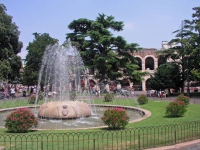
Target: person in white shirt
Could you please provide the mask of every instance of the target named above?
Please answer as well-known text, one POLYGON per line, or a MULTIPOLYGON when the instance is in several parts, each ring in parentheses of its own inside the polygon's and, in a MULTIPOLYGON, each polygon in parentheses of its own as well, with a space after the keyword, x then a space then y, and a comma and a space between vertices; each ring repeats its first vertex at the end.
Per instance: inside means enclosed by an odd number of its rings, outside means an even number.
POLYGON ((10 89, 11 93, 11 97, 14 97, 15 95, 15 88, 13 87, 10 89))

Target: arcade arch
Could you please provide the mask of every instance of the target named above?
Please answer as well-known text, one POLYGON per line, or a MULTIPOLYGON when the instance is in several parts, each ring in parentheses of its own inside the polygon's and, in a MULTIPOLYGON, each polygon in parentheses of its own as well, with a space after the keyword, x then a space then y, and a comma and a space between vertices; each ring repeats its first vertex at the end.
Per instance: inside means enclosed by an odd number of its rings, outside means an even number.
POLYGON ((154 59, 151 57, 147 57, 145 60, 145 70, 148 70, 149 67, 149 70, 154 70, 155 69, 154 66, 154 59))
POLYGON ((138 57, 136 57, 137 63, 137 65, 140 67, 136 70, 142 70, 142 59, 138 57))
POLYGON ((152 89, 149 84, 150 79, 149 77, 146 81, 145 88, 146 86, 146 90, 151 90, 152 89))
POLYGON ((134 86, 135 91, 143 91, 143 89, 142 82, 136 82, 138 83, 134 83, 133 88, 134 86))

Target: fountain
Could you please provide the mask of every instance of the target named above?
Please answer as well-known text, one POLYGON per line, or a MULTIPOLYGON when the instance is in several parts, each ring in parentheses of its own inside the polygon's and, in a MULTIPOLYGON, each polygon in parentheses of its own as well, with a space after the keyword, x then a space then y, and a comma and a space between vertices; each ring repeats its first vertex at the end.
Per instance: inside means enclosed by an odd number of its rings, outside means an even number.
POLYGON ((82 79, 85 83, 86 81, 84 64, 78 52, 75 48, 71 46, 70 42, 68 41, 65 46, 60 46, 57 44, 48 46, 45 50, 39 75, 37 96, 36 97, 36 105, 38 102, 38 96, 41 86, 45 87, 45 92, 47 96, 44 97, 45 101, 40 107, 38 111, 38 116, 41 118, 66 119, 77 118, 91 116, 91 110, 87 103, 83 102, 83 100, 87 101, 91 100, 89 96, 83 96, 80 82, 82 79))

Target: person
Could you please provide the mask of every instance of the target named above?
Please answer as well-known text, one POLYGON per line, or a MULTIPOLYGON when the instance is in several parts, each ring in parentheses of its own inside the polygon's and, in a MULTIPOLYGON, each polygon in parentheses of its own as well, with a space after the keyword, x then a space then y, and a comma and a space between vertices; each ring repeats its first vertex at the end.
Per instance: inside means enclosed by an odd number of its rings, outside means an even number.
POLYGON ((162 93, 161 88, 158 93, 158 97, 162 97, 162 93))
POLYGON ((135 89, 133 85, 132 87, 131 90, 132 88, 131 95, 133 96, 134 95, 134 91, 135 89))
POLYGON ((162 91, 162 97, 166 98, 166 95, 165 91, 162 91))
POLYGON ((36 94, 37 90, 35 86, 33 89, 33 94, 36 94))
POLYGON ((96 88, 97 93, 97 97, 100 97, 100 87, 98 85, 96 88))
POLYGON ((53 95, 51 91, 49 91, 48 94, 48 98, 52 98, 53 95))
POLYGON ((4 88, 4 99, 7 99, 8 95, 8 90, 6 85, 4 88))
POLYGON ((11 96, 12 98, 15 97, 15 88, 13 86, 10 90, 11 92, 11 96))

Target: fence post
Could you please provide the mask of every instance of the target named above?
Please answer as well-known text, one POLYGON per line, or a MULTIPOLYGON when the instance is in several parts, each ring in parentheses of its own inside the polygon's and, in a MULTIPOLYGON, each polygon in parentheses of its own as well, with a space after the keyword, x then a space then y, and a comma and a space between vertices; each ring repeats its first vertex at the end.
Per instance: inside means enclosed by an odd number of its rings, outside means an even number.
POLYGON ((93 139, 93 150, 95 150, 95 139, 93 139))
POLYGON ((174 132, 175 143, 176 145, 176 129, 174 132))
POLYGON ((140 135, 138 135, 138 149, 140 150, 140 135))
POLYGON ((41 141, 41 150, 43 150, 43 141, 41 141))

